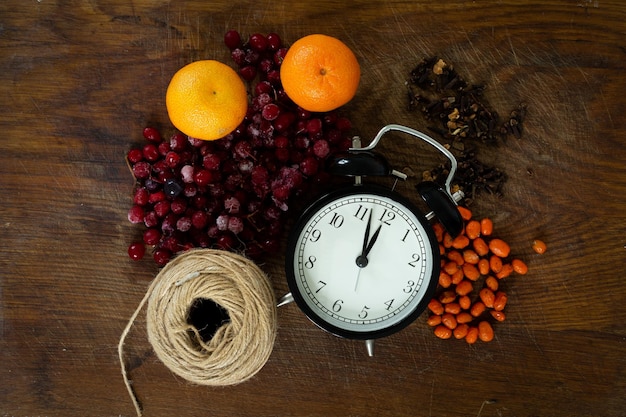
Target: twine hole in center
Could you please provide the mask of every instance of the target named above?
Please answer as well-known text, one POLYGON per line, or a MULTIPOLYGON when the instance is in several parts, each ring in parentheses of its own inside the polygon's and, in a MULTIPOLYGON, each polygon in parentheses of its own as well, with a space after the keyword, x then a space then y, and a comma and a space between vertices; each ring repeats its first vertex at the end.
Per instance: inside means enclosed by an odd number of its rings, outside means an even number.
MULTIPOLYGON (((205 344, 209 342, 213 337, 218 329, 224 325, 230 322, 230 317, 227 311, 220 305, 211 299, 203 298, 195 298, 189 309, 187 317, 187 323, 195 328, 197 333, 205 344)), ((195 332, 190 332, 190 337, 195 338, 195 332)))

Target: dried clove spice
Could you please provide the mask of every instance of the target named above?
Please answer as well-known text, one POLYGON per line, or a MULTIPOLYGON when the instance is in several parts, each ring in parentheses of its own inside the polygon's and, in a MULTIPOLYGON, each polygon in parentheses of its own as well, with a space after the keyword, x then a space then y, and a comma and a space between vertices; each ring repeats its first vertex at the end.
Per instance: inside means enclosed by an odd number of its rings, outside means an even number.
MULTIPOLYGON (((481 143, 496 146, 505 141, 509 135, 519 139, 522 135, 523 129, 522 125, 526 114, 526 106, 522 104, 512 111, 506 121, 502 121, 498 113, 489 106, 483 96, 485 85, 468 83, 450 64, 435 56, 422 60, 410 73, 407 81, 408 107, 410 111, 419 110, 427 120, 434 123, 428 129, 442 137, 459 162, 458 170, 456 175, 457 187, 463 190, 466 195, 466 203, 474 199, 477 194, 484 191, 502 197, 506 175, 502 170, 489 166, 478 159, 476 144, 481 143)), ((443 164, 423 175, 432 179, 445 177, 450 166, 443 164)))
MULTIPOLYGON (((461 189, 465 195, 465 199, 464 204, 469 205, 482 192, 486 192, 499 198, 503 197, 503 188, 507 178, 505 172, 498 168, 485 164, 478 159, 476 150, 475 148, 455 152, 458 164, 455 176, 455 189, 461 189)), ((450 169, 449 162, 440 164, 431 170, 423 172, 423 180, 440 181, 444 181, 448 174, 450 169)))

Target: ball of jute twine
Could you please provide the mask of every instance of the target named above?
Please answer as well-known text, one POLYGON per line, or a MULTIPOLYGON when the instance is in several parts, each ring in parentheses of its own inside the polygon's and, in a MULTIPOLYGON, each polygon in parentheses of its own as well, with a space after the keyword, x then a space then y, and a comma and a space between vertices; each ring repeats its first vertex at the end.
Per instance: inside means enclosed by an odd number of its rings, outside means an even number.
POLYGON ((148 338, 156 355, 172 372, 193 383, 210 386, 228 386, 246 381, 258 372, 267 361, 272 351, 276 335, 277 323, 276 300, 267 276, 250 260, 232 252, 208 249, 193 249, 182 254, 170 261, 160 272, 151 284, 144 298, 130 320, 121 337, 118 349, 124 380, 137 412, 141 417, 141 407, 129 380, 123 356, 124 341, 137 316, 147 301, 146 321, 148 338), (198 299, 213 301, 227 312, 230 319, 219 327, 211 339, 205 342, 200 336, 199 329, 188 323, 190 309, 198 299))

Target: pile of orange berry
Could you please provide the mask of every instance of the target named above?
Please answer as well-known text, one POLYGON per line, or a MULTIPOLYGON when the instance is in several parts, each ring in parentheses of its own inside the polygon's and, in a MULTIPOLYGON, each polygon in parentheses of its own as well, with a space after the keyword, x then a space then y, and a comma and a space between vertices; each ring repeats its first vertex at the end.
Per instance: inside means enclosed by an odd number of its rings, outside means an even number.
POLYGON ((507 295, 501 288, 502 281, 514 273, 525 275, 528 271, 528 267, 522 260, 511 257, 510 246, 503 240, 493 236, 493 222, 488 218, 474 219, 469 209, 459 206, 459 210, 464 222, 463 231, 454 238, 444 230, 440 222, 433 225, 439 246, 441 257, 441 268, 436 296, 430 301, 428 308, 431 314, 428 318, 428 324, 433 327, 436 336, 443 339, 464 339, 467 343, 472 344, 479 340, 486 342, 493 340, 494 334, 492 323, 504 321, 506 317, 504 312, 508 299, 507 295))

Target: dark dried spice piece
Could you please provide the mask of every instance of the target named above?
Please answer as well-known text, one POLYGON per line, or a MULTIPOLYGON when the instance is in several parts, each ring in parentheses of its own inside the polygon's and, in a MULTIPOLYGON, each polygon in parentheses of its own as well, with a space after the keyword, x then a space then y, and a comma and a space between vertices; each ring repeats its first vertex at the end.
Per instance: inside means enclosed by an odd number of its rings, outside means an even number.
MULTIPOLYGON (((497 112, 492 109, 483 98, 484 85, 470 84, 450 65, 437 57, 423 59, 409 74, 409 79, 406 83, 408 91, 408 107, 410 111, 419 110, 427 120, 433 122, 434 126, 428 126, 429 130, 439 135, 448 142, 451 150, 460 164, 455 178, 458 187, 466 193, 466 204, 482 191, 502 197, 503 186, 506 181, 506 174, 497 168, 486 165, 478 159, 476 149, 468 144, 475 142, 497 145, 505 140, 508 134, 520 139, 523 131, 522 124, 526 114, 526 105, 522 104, 512 111, 506 121, 501 121, 497 112)), ((434 179, 445 178, 450 166, 443 164, 424 174, 434 179)))

